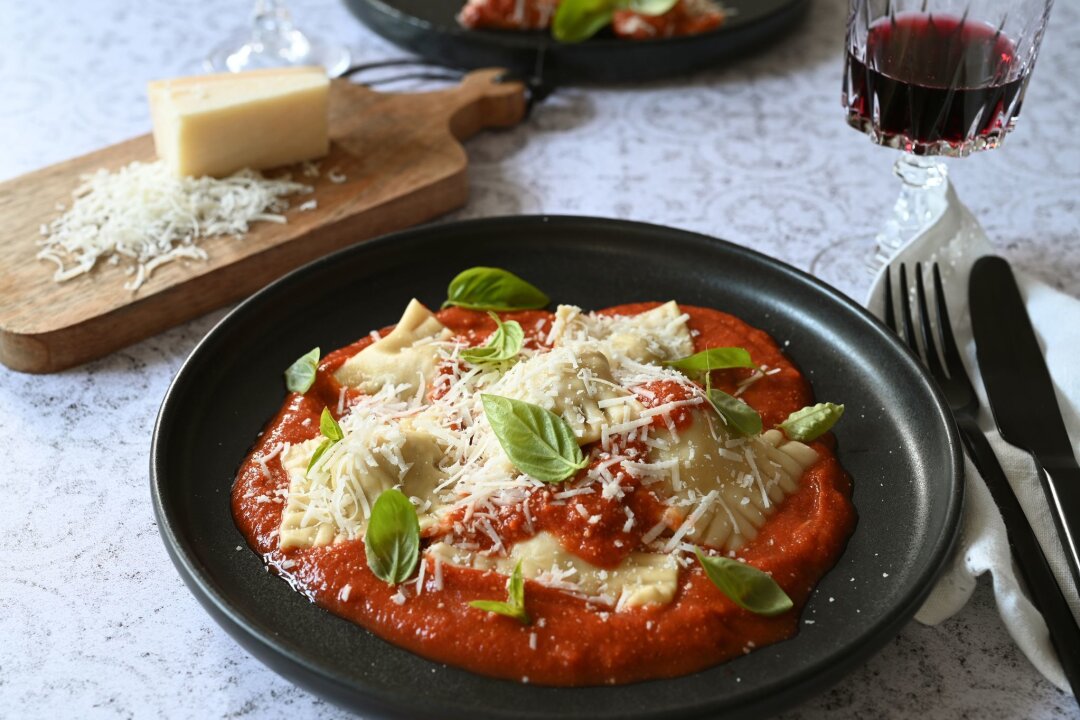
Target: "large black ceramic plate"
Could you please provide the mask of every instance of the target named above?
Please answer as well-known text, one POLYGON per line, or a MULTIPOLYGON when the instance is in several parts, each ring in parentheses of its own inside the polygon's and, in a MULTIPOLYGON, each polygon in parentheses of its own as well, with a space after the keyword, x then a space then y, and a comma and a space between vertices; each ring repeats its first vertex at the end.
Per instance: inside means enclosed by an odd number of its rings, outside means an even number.
POLYGON ((461 27, 455 19, 465 0, 343 0, 354 15, 380 35, 428 59, 453 67, 469 68, 502 66, 527 75, 538 69, 537 57, 543 53, 542 72, 544 81, 557 84, 596 82, 642 81, 685 74, 764 47, 792 28, 806 11, 810 0, 723 0, 731 14, 716 31, 691 36, 638 41, 618 39, 608 32, 579 44, 556 43, 547 32, 472 30, 461 27))
POLYGON ((165 397, 154 433, 151 464, 153 504, 166 546, 186 584, 211 615, 251 653, 297 684, 371 717, 426 718, 535 718, 602 719, 712 717, 760 717, 823 689, 887 642, 914 614, 953 543, 961 502, 961 466, 956 434, 940 395, 910 353, 880 324, 847 297, 800 271, 744 248, 696 234, 651 225, 590 218, 516 217, 428 226, 354 246, 299 269, 245 301, 208 334, 184 364, 165 397), (475 264, 501 266, 528 278, 558 301, 593 309, 631 301, 670 300, 725 309, 770 332, 812 381, 816 396, 847 405, 846 415, 836 429, 840 459, 852 476, 859 523, 842 557, 810 598, 798 636, 725 664, 681 678, 616 687, 546 688, 491 679, 422 659, 318 608, 265 568, 233 524, 229 499, 235 470, 284 397, 282 370, 310 347, 335 348, 395 320, 411 296, 437 308, 453 275, 475 264))

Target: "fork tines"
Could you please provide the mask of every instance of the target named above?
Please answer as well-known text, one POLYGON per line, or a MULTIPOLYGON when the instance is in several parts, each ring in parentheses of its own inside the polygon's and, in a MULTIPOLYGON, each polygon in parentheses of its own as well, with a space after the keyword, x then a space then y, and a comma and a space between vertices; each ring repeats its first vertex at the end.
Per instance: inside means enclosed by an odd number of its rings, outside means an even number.
POLYGON ((464 76, 464 72, 453 68, 449 68, 441 63, 421 58, 402 58, 364 63, 352 66, 341 76, 356 79, 358 75, 363 74, 369 77, 358 79, 359 84, 372 87, 409 81, 426 81, 459 82, 464 76), (380 76, 379 71, 389 68, 393 70, 390 74, 380 76), (377 77, 370 77, 374 73, 377 77))
MULTIPOLYGON (((940 271, 937 263, 933 263, 931 269, 933 277, 936 316, 931 316, 921 263, 915 263, 915 296, 914 301, 917 305, 920 330, 916 333, 911 306, 913 302, 905 264, 899 264, 900 315, 902 320, 902 335, 909 348, 922 360, 938 383, 948 392, 973 394, 973 390, 961 358, 953 333, 940 271)), ((892 283, 892 268, 887 268, 885 275, 885 322, 893 330, 899 333, 892 283)))

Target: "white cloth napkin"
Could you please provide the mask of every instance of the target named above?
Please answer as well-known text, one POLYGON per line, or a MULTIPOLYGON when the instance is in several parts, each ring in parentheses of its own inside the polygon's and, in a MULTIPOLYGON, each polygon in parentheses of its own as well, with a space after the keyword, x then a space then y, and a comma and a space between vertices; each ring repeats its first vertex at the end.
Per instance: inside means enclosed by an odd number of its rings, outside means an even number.
MULTIPOLYGON (((995 252, 975 219, 949 187, 947 208, 928 229, 899 250, 890 262, 894 267, 907 262, 910 282, 915 261, 925 265, 937 261, 942 272, 954 332, 982 406, 978 420, 1011 483, 1078 622, 1080 618, 1080 597, 1073 582, 1030 454, 1005 442, 996 429, 978 370, 967 299, 968 275, 977 257, 995 252)), ((915 619, 933 626, 957 613, 971 597, 978 576, 990 571, 998 608, 1007 630, 1030 661, 1051 682, 1066 693, 1070 689, 1051 644, 1044 620, 1028 599, 1015 570, 1002 518, 985 484, 970 461, 966 459, 965 505, 957 551, 915 619)), ((1035 330, 1042 346, 1075 454, 1080 446, 1080 362, 1080 301, 1014 270, 1035 330)), ((884 269, 874 281, 867 303, 871 311, 882 317, 884 269)))

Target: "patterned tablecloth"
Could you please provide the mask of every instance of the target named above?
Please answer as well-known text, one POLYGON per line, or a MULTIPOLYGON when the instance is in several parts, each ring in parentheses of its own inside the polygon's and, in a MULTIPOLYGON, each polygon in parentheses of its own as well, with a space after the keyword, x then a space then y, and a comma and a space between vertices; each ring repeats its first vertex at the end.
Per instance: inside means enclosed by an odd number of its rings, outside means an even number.
MULTIPOLYGON (((342 717, 346 714, 284 680, 242 651, 202 610, 182 584, 165 553, 152 515, 147 476, 150 435, 158 406, 172 376, 200 337, 225 313, 223 309, 83 367, 50 376, 27 376, 0 369, 0 444, 7 458, 0 473, 0 535, 6 542, 0 589, 0 715, 43 717, 342 717)), ((809 20, 788 40, 754 57, 689 79, 623 87, 559 90, 521 128, 480 136, 469 143, 471 204, 447 219, 540 212, 600 215, 649 221, 713 234, 781 258, 862 299, 871 279, 861 264, 897 189, 889 170, 895 156, 845 127, 839 102, 845 0, 815 0, 809 20)), ((247 0, 97 0, 41 3, 0 0, 0 177, 7 178, 149 130, 144 83, 158 77, 195 73, 206 50, 246 19, 247 0)), ((953 164, 952 178, 1000 251, 1021 268, 1075 294, 1080 290, 1080 150, 1068 124, 1080 114, 1080 7, 1064 0, 1055 9, 1018 129, 1003 149, 953 164)), ((910 623, 883 651, 834 687, 783 716, 789 718, 958 717, 1075 718, 1077 704, 1037 675, 1003 630, 984 580, 968 608, 937 629, 910 623)), ((349 43, 364 60, 403 54, 363 28, 331 0, 293 0, 293 11, 306 30, 349 43)))

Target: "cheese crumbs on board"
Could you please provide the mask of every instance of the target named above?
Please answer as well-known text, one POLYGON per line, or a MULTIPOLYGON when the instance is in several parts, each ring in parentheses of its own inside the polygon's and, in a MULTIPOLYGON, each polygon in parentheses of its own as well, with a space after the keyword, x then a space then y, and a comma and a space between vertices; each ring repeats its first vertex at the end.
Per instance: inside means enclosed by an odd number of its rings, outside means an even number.
POLYGON ((89 272, 100 259, 113 264, 124 262, 131 277, 124 289, 137 290, 157 267, 180 258, 205 260, 209 257, 197 241, 219 235, 242 236, 253 221, 287 222, 283 213, 289 206, 286 196, 314 191, 312 186, 292 181, 288 175, 272 180, 253 170, 242 170, 224 178, 200 177, 178 177, 160 161, 151 163, 134 162, 112 173, 103 169, 83 178, 83 184, 73 192, 74 202, 63 215, 41 229, 43 237, 37 258, 52 262, 58 267, 53 277, 58 283, 89 272))

